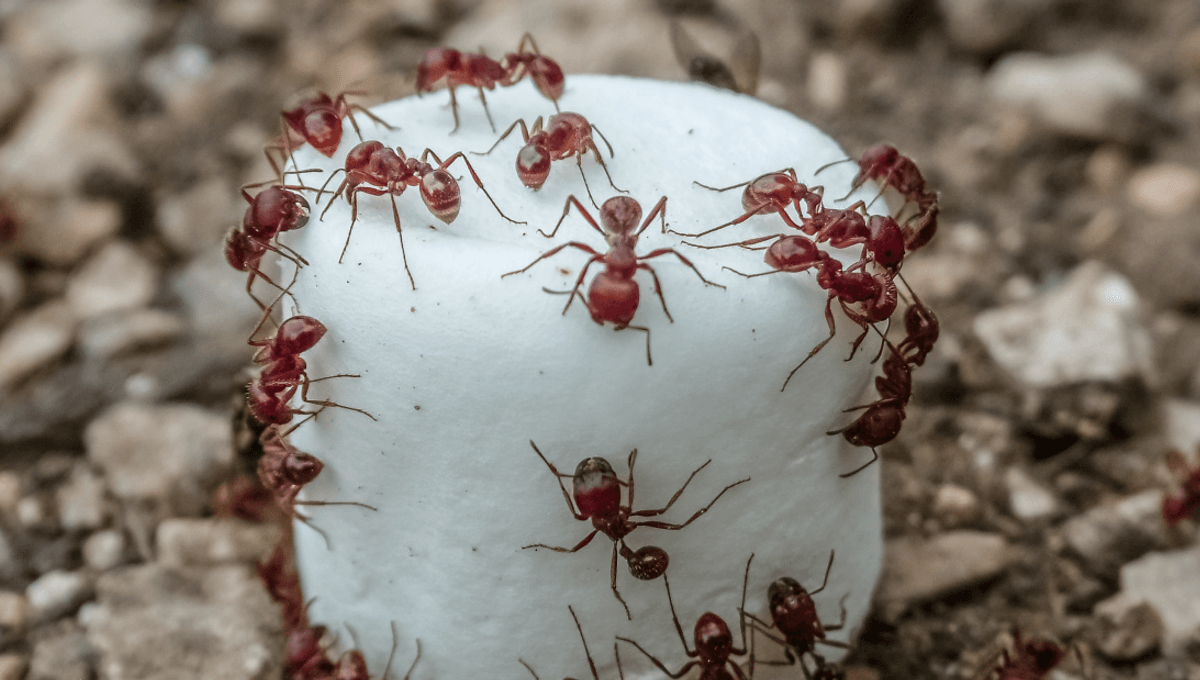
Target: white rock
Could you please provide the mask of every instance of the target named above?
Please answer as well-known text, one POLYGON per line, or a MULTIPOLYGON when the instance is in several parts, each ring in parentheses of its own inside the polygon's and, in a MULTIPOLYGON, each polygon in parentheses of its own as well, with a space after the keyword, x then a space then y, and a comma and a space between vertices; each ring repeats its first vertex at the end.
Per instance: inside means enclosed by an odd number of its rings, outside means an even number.
POLYGON ((168 566, 208 566, 230 562, 254 563, 267 558, 281 538, 279 528, 270 525, 253 523, 232 519, 219 519, 171 518, 163 521, 158 525, 156 537, 159 561, 168 566))
POLYGON ((104 470, 109 487, 116 497, 129 501, 155 501, 182 514, 194 514, 204 507, 210 498, 211 488, 226 473, 233 461, 232 436, 227 415, 184 404, 156 406, 127 403, 115 406, 92 421, 86 428, 84 437, 89 459, 104 470))
POLYGON ((1127 190, 1129 199, 1135 206, 1157 216, 1164 217, 1172 217, 1194 209, 1200 198, 1200 171, 1190 167, 1173 163, 1160 163, 1139 170, 1130 177, 1127 190))
POLYGON ((1052 517, 1060 512, 1061 506, 1056 496, 1022 469, 1017 467, 1011 467, 1005 474, 1005 483, 1008 489, 1010 510, 1016 518, 1027 521, 1044 519, 1052 517))
POLYGON ((1078 266, 1062 284, 1027 303, 987 311, 975 318, 974 330, 996 362, 1028 387, 1046 388, 1087 381, 1119 381, 1133 376, 1148 380, 1153 376, 1150 335, 1139 323, 1139 296, 1126 279, 1097 262, 1088 262, 1078 266))
POLYGON ((34 642, 30 661, 29 676, 30 680, 69 678, 73 680, 78 678, 85 679, 93 676, 92 661, 94 655, 82 630, 74 621, 67 620, 57 624, 40 633, 34 642))
POLYGON ((830 52, 818 52, 812 56, 809 65, 807 85, 810 99, 817 107, 830 112, 838 111, 843 107, 846 99, 847 75, 846 64, 838 54, 830 52))
POLYGON ((66 298, 79 318, 92 318, 112 311, 133 309, 147 304, 157 292, 158 268, 128 243, 118 240, 110 243, 88 260, 79 271, 74 274, 68 284, 66 298))
POLYGON ((940 515, 947 515, 959 520, 968 520, 973 518, 978 514, 980 507, 979 499, 971 490, 954 484, 941 484, 935 494, 933 506, 934 512, 940 515))
POLYGON ((79 344, 83 355, 89 358, 103 361, 137 350, 166 344, 180 337, 187 329, 186 322, 173 313, 152 309, 134 309, 112 312, 87 320, 80 329, 79 344))
POLYGON ((64 355, 72 347, 77 320, 71 308, 65 303, 57 301, 45 304, 13 321, 0 337, 0 390, 6 389, 31 373, 55 361, 64 355))
MULTIPOLYGON (((327 467, 305 491, 314 500, 362 501, 378 508, 330 507, 302 509, 329 537, 331 549, 312 528, 296 524, 297 549, 313 621, 356 628, 370 663, 382 665, 392 645, 386 622, 395 618, 402 633, 396 659, 412 658, 418 636, 424 652, 414 679, 493 672, 497 657, 537 653, 539 675, 556 678, 579 671, 578 635, 565 608, 573 603, 589 641, 627 635, 654 649, 678 646, 661 583, 638 581, 619 563, 616 583, 634 615, 631 622, 609 586, 612 542, 602 535, 578 555, 520 549, 532 543, 575 545, 592 527, 571 517, 554 476, 529 446, 530 439, 566 474, 584 457, 604 456, 624 480, 628 453, 638 448, 635 509, 662 507, 692 471, 712 457, 663 519, 680 523, 740 479, 707 513, 682 531, 635 530, 630 546, 658 545, 668 552, 675 605, 692 618, 707 609, 735 624, 747 559, 754 553, 747 609, 763 616, 768 583, 785 574, 810 585, 821 580, 830 550, 837 549, 828 588, 816 597, 821 614, 834 618, 843 595, 849 617, 837 639, 852 634, 866 615, 882 556, 877 464, 846 480, 837 476, 870 460, 870 452, 824 434, 852 420, 842 409, 859 404, 873 374, 871 348, 845 363, 857 327, 837 314, 839 334, 780 391, 785 377, 826 334, 823 293, 808 274, 743 278, 721 270, 764 271, 761 252, 679 248, 704 275, 730 288, 709 287, 673 256, 651 259, 675 323, 668 322, 646 272, 637 274, 642 296, 634 322, 652 329, 653 366, 647 366, 644 334, 597 326, 582 305, 561 314, 567 299, 542 291, 570 289, 588 257, 573 248, 516 276, 500 277, 531 263, 555 244, 575 240, 603 249, 604 241, 573 208, 554 240, 536 234, 558 222, 568 195, 575 194, 595 216, 574 162, 556 163, 538 193, 523 187, 512 167, 520 142, 510 138, 489 156, 469 159, 501 209, 529 225, 506 223, 465 173, 461 214, 452 225, 438 224, 414 193, 396 199, 415 292, 403 268, 389 200, 363 195, 344 264, 338 264, 350 217, 345 200, 284 240, 310 259, 294 289, 301 309, 326 323, 330 333, 306 356, 310 374, 361 373, 363 377, 316 384, 312 395, 371 411, 380 421, 337 408, 293 434, 296 446, 321 458, 327 467), (462 631, 478 631, 465 648, 462 631)), ((614 146, 611 177, 648 211, 667 195, 666 219, 677 231, 694 232, 742 214, 740 196, 697 188, 693 180, 723 187, 792 165, 804 182, 821 166, 847 154, 805 122, 753 99, 705 86, 611 77, 571 75, 560 108, 584 111, 614 146), (730 130, 757 130, 730 146, 730 130)), ((381 118, 404 122, 383 141, 414 153, 428 145, 440 153, 486 149, 496 141, 479 105, 460 89, 461 129, 455 134, 445 91, 377 107, 381 118)), ((528 82, 487 93, 492 115, 501 124, 550 110, 528 82)), ((714 244, 779 232, 782 220, 770 214, 704 239, 714 244)), ((828 196, 844 195, 856 169, 843 163, 820 174, 828 196)), ((641 236, 637 252, 680 246, 681 238, 652 225, 641 236)), ((358 141, 349 134, 332 162, 306 149, 296 156, 299 167, 333 168, 358 141)), ((615 194, 593 159, 582 166, 598 202, 615 194)), ((623 30, 638 40, 642 29, 629 22, 623 30)))
POLYGON ((47 522, 47 513, 40 496, 34 495, 29 495, 21 498, 18 502, 16 508, 16 515, 18 524, 27 529, 43 527, 47 522))
POLYGON ((1187 653, 1185 647, 1200 626, 1200 599, 1195 596, 1200 590, 1200 546, 1183 550, 1151 553, 1123 566, 1120 571, 1121 596, 1135 602, 1143 600, 1151 605, 1161 618, 1163 627, 1162 648, 1166 656, 1181 656, 1187 653))
POLYGON ((69 480, 55 490, 58 508, 58 515, 60 526, 67 531, 98 528, 103 525, 107 517, 107 509, 105 499, 105 485, 103 480, 92 472, 86 464, 77 464, 73 469, 69 480))
POLYGON ((89 536, 84 542, 82 548, 83 557, 87 566, 97 571, 108 571, 124 562, 128 542, 123 531, 116 529, 109 529, 96 532, 89 536))
POLYGON ((1097 51, 1067 56, 1047 56, 1029 53, 1019 53, 1006 56, 997 63, 987 77, 989 92, 998 102, 1023 109, 1035 115, 1044 123, 1060 133, 1095 139, 1106 139, 1122 136, 1114 126, 1116 119, 1132 108, 1138 107, 1147 95, 1148 87, 1142 73, 1110 53, 1097 51))
POLYGON ((83 573, 54 570, 43 575, 28 585, 25 592, 30 608, 31 619, 37 622, 51 621, 69 613, 91 595, 92 581, 83 573))

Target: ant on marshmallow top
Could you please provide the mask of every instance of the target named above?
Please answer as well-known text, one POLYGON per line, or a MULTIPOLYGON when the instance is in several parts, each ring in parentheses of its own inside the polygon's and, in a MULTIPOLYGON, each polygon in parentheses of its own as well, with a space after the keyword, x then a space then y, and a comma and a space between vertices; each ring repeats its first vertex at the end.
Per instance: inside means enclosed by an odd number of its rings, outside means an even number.
POLYGON ((661 197, 639 228, 642 211, 640 204, 633 198, 622 196, 609 198, 600 208, 601 225, 597 223, 573 194, 567 200, 560 220, 551 233, 543 236, 553 237, 573 204, 589 224, 606 238, 609 248, 607 252, 599 253, 588 245, 574 241, 557 246, 544 253, 524 268, 503 274, 501 278, 526 271, 539 262, 570 246, 592 255, 579 273, 563 312, 564 316, 577 294, 583 297, 579 290, 591 265, 602 261, 606 269, 594 278, 584 300, 594 321, 598 324, 612 322, 618 331, 628 328, 644 331, 647 335, 647 361, 652 365, 648 327, 630 325, 640 302, 640 290, 633 277, 637 270, 647 270, 651 275, 665 314, 672 322, 656 271, 644 261, 673 253, 707 285, 725 287, 705 279, 692 262, 672 248, 657 249, 639 257, 635 251, 638 238, 656 217, 661 218, 663 231, 666 232, 665 213, 666 197, 661 197))
POLYGON ((275 173, 280 174, 279 160, 271 155, 271 151, 279 152, 285 162, 294 150, 307 143, 327 158, 331 158, 340 145, 343 133, 342 119, 348 119, 361 141, 361 132, 353 115, 356 111, 367 116, 373 121, 389 130, 397 129, 360 105, 347 103, 346 96, 366 94, 358 91, 345 91, 334 97, 322 92, 301 102, 297 107, 281 111, 283 135, 263 149, 275 173))
POLYGON ((634 485, 633 471, 637 456, 637 448, 628 457, 629 477, 627 482, 619 479, 608 461, 598 457, 586 458, 579 463, 573 475, 561 473, 546 458, 531 439, 531 447, 548 467, 558 482, 564 498, 573 516, 580 521, 591 520, 594 530, 572 548, 558 547, 541 544, 525 545, 522 549, 545 548, 558 552, 574 553, 588 545, 598 533, 603 533, 614 542, 610 571, 611 589, 630 617, 629 608, 617 589, 616 580, 618 554, 626 560, 632 574, 640 580, 652 580, 665 574, 669 560, 668 554, 661 548, 650 545, 635 551, 626 546, 625 537, 639 526, 670 530, 679 530, 689 525, 708 511, 726 491, 749 480, 743 479, 727 486, 706 506, 697 511, 683 523, 677 524, 653 520, 634 521, 631 517, 657 517, 671 508, 698 472, 706 467, 711 460, 696 468, 663 508, 633 511, 634 485), (572 478, 573 494, 569 494, 561 480, 566 477, 572 478), (628 487, 628 504, 621 504, 621 486, 628 487))
POLYGON ((347 155, 344 166, 331 174, 325 185, 340 171, 346 175, 322 213, 322 218, 337 197, 345 196, 352 209, 350 229, 338 263, 344 258, 357 217, 358 194, 390 197, 404 265, 414 291, 415 282, 407 263, 399 214, 395 199, 409 187, 418 186, 425 205, 436 218, 448 224, 457 218, 461 205, 461 189, 457 181, 446 169, 459 159, 463 160, 475 182, 503 218, 515 224, 526 224, 512 219, 503 213, 488 192, 471 164, 462 152, 457 152, 443 161, 430 149, 426 148, 419 158, 406 156, 399 146, 394 151, 379 141, 366 141, 355 146, 347 155), (426 162, 429 157, 439 164, 436 168, 426 162))
POLYGON ((535 190, 540 189, 548 177, 552 161, 575 157, 592 205, 596 205, 582 167, 582 158, 590 150, 605 173, 613 189, 619 192, 629 193, 615 186, 591 133, 595 131, 604 140, 612 158, 612 147, 596 127, 580 114, 569 112, 562 112, 551 117, 543 131, 543 119, 539 115, 530 131, 523 119, 519 119, 508 128, 488 151, 478 155, 490 154, 519 125, 526 145, 518 152, 516 162, 517 174, 523 184, 535 190))

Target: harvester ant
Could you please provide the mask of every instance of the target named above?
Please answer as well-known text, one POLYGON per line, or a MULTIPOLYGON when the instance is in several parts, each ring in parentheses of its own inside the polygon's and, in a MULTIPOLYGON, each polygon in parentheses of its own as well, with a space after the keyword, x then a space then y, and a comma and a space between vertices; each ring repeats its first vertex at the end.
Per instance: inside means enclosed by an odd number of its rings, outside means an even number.
POLYGON ((635 248, 639 237, 656 217, 660 217, 664 234, 666 230, 665 215, 666 196, 660 199, 638 229, 637 225, 642 213, 641 206, 635 199, 623 196, 610 197, 600 208, 601 227, 572 194, 566 201, 562 215, 551 234, 542 234, 553 238, 573 204, 589 224, 604 236, 610 248, 606 253, 599 253, 588 245, 574 241, 557 246, 544 253, 524 268, 503 274, 501 278, 524 272, 536 264, 568 247, 579 249, 591 255, 579 274, 563 311, 565 315, 576 295, 583 296, 593 320, 598 324, 612 322, 617 331, 629 328, 646 332, 648 365, 652 365, 650 350, 650 331, 648 327, 630 325, 640 302, 640 290, 633 277, 637 270, 647 270, 653 278, 655 289, 668 320, 673 322, 665 301, 656 271, 644 261, 672 253, 707 285, 725 287, 705 279, 692 262, 672 248, 657 249, 641 256, 636 255, 635 248), (579 292, 589 267, 596 262, 603 262, 606 269, 594 278, 585 297, 579 292))
POLYGON ((530 445, 556 478, 571 513, 579 521, 591 520, 594 529, 576 545, 570 548, 538 544, 525 545, 522 549, 545 548, 558 552, 574 553, 588 545, 598 533, 603 533, 614 542, 610 571, 611 589, 630 619, 629 608, 617 589, 616 580, 618 555, 627 560, 631 573, 640 580, 651 580, 665 574, 669 559, 667 553, 659 547, 650 546, 634 551, 625 544, 625 537, 639 526, 668 530, 678 530, 687 526, 706 513, 727 490, 750 480, 743 479, 727 486, 707 505, 696 512, 684 522, 678 524, 652 520, 634 521, 630 517, 656 517, 670 509, 698 472, 712 462, 708 460, 694 471, 663 508, 652 510, 632 510, 634 495, 633 471, 638 449, 633 450, 628 456, 629 482, 620 481, 607 459, 596 457, 586 458, 579 463, 573 475, 561 473, 548 460, 531 439, 530 445), (573 480, 573 494, 569 494, 562 480, 565 476, 573 480), (621 504, 621 486, 628 486, 628 504, 621 504))
POLYGON ((674 232, 685 237, 700 237, 732 225, 736 225, 756 215, 777 212, 790 227, 803 231, 802 225, 798 224, 787 214, 786 209, 789 205, 794 205, 799 215, 801 201, 805 204, 810 217, 822 211, 822 195, 821 186, 813 189, 798 181, 796 171, 792 168, 787 168, 781 171, 764 174, 753 180, 717 189, 694 181, 697 186, 716 192, 724 192, 744 186, 742 204, 745 211, 742 215, 730 221, 704 231, 693 234, 674 232))
MULTIPOLYGON (((880 144, 866 150, 857 162, 859 172, 851 183, 851 193, 869 180, 879 181, 885 188, 890 187, 896 190, 905 200, 917 204, 917 213, 905 221, 903 226, 905 249, 911 253, 928 243, 937 230, 937 218, 940 210, 936 192, 928 191, 925 180, 915 163, 892 146, 880 144)), ((825 168, 842 161, 838 161, 819 168, 818 173, 825 168)))
POLYGON ((594 129, 604 140, 612 158, 612 147, 595 126, 591 125, 583 115, 570 112, 562 112, 551 117, 543 131, 543 120, 540 116, 536 119, 530 132, 523 119, 519 119, 508 128, 488 151, 478 155, 490 154, 519 125, 526 145, 517 153, 516 166, 518 177, 528 187, 536 190, 541 188, 548 177, 552 161, 575 157, 591 202, 596 205, 582 167, 582 158, 590 150, 604 171, 614 191, 627 193, 615 186, 591 134, 594 129))
MULTIPOLYGON (((689 649, 680 623, 674 608, 668 580, 664 573, 664 581, 674 624, 686 654, 693 659, 684 664, 678 671, 672 672, 658 659, 645 650, 634 640, 619 636, 615 638, 633 645, 655 664, 662 672, 674 679, 681 678, 696 665, 700 667, 700 677, 704 680, 733 680, 735 675, 740 680, 747 680, 739 665, 730 659, 731 655, 747 655, 745 617, 739 617, 741 638, 744 645, 740 648, 734 647, 730 628, 723 619, 709 611, 699 617, 694 627, 694 640, 695 650, 689 649), (731 667, 734 673, 728 672, 731 667)), ((750 563, 753 558, 753 553, 747 563, 743 586, 742 602, 738 612, 744 611, 750 563)))
POLYGON ((863 414, 844 428, 827 432, 831 436, 841 434, 851 445, 870 447, 873 455, 871 460, 850 472, 838 475, 844 478, 856 474, 878 460, 877 447, 893 440, 899 433, 906 415, 906 407, 912 392, 911 366, 890 342, 884 341, 891 351, 883 366, 883 374, 874 379, 880 399, 867 405, 850 408, 847 412, 863 409, 863 414))
POLYGON ((246 286, 247 292, 260 308, 265 310, 266 306, 252 293, 252 286, 255 279, 260 278, 281 291, 282 287, 261 271, 261 261, 267 251, 273 251, 294 262, 298 268, 308 263, 303 257, 277 240, 279 234, 304 227, 307 223, 311 211, 305 198, 291 190, 303 187, 280 185, 271 186, 252 197, 247 190, 263 184, 258 183, 242 186, 242 195, 249 205, 245 212, 241 228, 233 228, 226 238, 225 251, 227 262, 238 271, 249 273, 246 286))
POLYGON ((393 150, 376 141, 366 141, 355 146, 347 155, 344 168, 336 169, 326 181, 326 185, 339 172, 344 172, 346 177, 334 193, 322 214, 322 219, 336 198, 344 195, 352 210, 350 229, 338 263, 343 260, 357 218, 358 194, 363 193, 375 196, 387 195, 391 199, 394 219, 400 242, 404 266, 414 291, 415 282, 407 264, 400 219, 395 199, 409 187, 419 186, 421 196, 428 210, 438 219, 448 224, 456 220, 461 206, 461 190, 457 181, 445 168, 462 158, 475 182, 503 218, 515 224, 526 224, 512 219, 503 213, 487 191, 473 167, 461 151, 443 161, 430 149, 426 148, 419 158, 405 156, 400 146, 393 150), (425 161, 431 157, 439 165, 435 168, 425 161))
POLYGON ((539 92, 554 104, 556 111, 559 110, 557 101, 563 94, 565 79, 561 66, 553 60, 541 54, 531 34, 527 32, 523 36, 515 52, 506 54, 503 60, 505 76, 501 85, 508 86, 516 84, 527 75, 531 78, 539 92), (532 51, 526 49, 527 42, 532 51))
MULTIPOLYGON (((844 605, 841 610, 841 620, 838 624, 822 625, 812 596, 823 591, 826 587, 834 559, 834 550, 831 554, 821 587, 809 592, 795 579, 786 576, 776 580, 769 586, 767 595, 772 620, 770 624, 743 610, 743 615, 751 620, 752 635, 756 631, 784 647, 786 665, 800 665, 806 677, 813 677, 802 661, 807 653, 816 661, 819 678, 823 669, 827 677, 832 668, 825 670, 828 666, 822 656, 815 653, 815 645, 819 643, 844 649, 849 647, 844 643, 826 639, 826 631, 838 631, 844 626, 846 614, 844 605), (770 633, 772 629, 783 635, 782 639, 770 633)), ((756 661, 751 655, 751 672, 756 661)))
POLYGON ((1182 454, 1177 451, 1172 451, 1167 456, 1168 467, 1175 473, 1182 482, 1182 493, 1178 495, 1170 494, 1164 495, 1162 509, 1163 516, 1168 525, 1174 525, 1188 517, 1200 517, 1200 465, 1191 468, 1182 454))
POLYGON ((276 173, 280 173, 279 161, 271 155, 270 151, 278 151, 285 162, 294 150, 307 143, 327 158, 331 158, 340 144, 343 132, 342 119, 348 119, 361 140, 361 132, 353 115, 356 111, 364 114, 376 123, 391 131, 396 129, 361 105, 347 103, 346 96, 366 94, 354 91, 345 91, 334 97, 320 91, 314 96, 303 101, 295 108, 283 110, 280 115, 283 129, 282 136, 264 148, 264 153, 276 173))

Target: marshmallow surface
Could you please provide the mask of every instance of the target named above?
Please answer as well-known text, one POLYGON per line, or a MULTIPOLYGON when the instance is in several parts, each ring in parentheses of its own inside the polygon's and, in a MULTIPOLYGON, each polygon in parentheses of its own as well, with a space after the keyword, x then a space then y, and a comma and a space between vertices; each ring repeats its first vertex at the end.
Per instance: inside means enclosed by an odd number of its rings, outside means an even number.
MULTIPOLYGON (((531 439, 563 475, 587 457, 604 457, 625 481, 629 453, 637 448, 635 510, 662 508, 698 467, 711 460, 659 521, 681 523, 738 480, 705 514, 679 532, 639 526, 626 539, 631 548, 656 545, 668 552, 671 593, 689 644, 697 617, 711 610, 732 626, 736 646, 743 575, 752 553, 746 610, 769 622, 765 593, 772 580, 789 575, 811 590, 819 588, 831 551, 837 550, 827 588, 815 598, 824 623, 836 623, 845 597, 846 626, 830 638, 845 641, 863 621, 882 564, 879 463, 845 479, 837 477, 869 461, 872 452, 827 434, 858 417, 842 410, 872 401, 878 335, 872 332, 852 361, 845 361, 860 330, 833 304, 837 336, 781 389, 788 374, 827 333, 825 299, 812 271, 745 278, 722 268, 766 272, 761 250, 688 248, 683 240, 713 245, 790 231, 776 213, 760 215, 697 240, 663 233, 657 217, 640 237, 637 254, 673 247, 719 288, 707 285, 673 253, 645 261, 657 273, 673 323, 667 319, 648 270, 636 273, 641 299, 632 325, 648 327, 653 366, 647 364, 645 332, 593 323, 583 299, 562 308, 589 254, 572 246, 512 276, 551 248, 574 240, 604 254, 606 241, 572 206, 554 239, 546 238, 573 194, 599 223, 574 159, 555 161, 543 188, 534 192, 519 181, 513 163, 523 144, 519 128, 487 156, 466 155, 501 210, 524 226, 502 219, 459 159, 448 168, 462 187, 462 212, 448 225, 434 219, 414 186, 395 199, 416 291, 409 285, 389 197, 359 194, 357 220, 342 264, 338 262, 350 225, 350 205, 337 199, 305 193, 315 212, 307 225, 281 239, 311 263, 298 271, 291 311, 317 317, 330 331, 305 357, 310 377, 357 373, 312 384, 310 397, 366 410, 379 419, 332 407, 291 435, 293 445, 325 461, 324 471, 301 495, 308 500, 361 502, 373 506, 300 506, 330 540, 297 521, 295 543, 310 618, 349 640, 347 626, 355 631, 374 673, 381 673, 391 647, 390 621, 400 633, 392 675, 400 678, 422 644, 413 679, 527 676, 522 659, 544 680, 591 677, 568 606, 572 604, 602 678, 615 678, 614 635, 632 638, 674 670, 687 661, 672 623, 663 580, 638 581, 618 558, 616 585, 632 611, 631 622, 610 588, 613 542, 602 533, 575 554, 521 548, 532 543, 574 547, 593 527, 573 517, 554 476, 530 446, 531 439)), ((721 188, 789 167, 808 185, 824 184, 827 208, 875 196, 869 184, 840 202, 858 168, 852 162, 816 169, 849 156, 834 141, 804 121, 750 97, 701 85, 605 76, 569 76, 559 107, 586 116, 613 145, 613 157, 595 135, 614 183, 641 204, 644 218, 664 195, 669 228, 691 234, 741 216, 741 188, 716 193, 692 182, 721 188)), ((486 93, 496 133, 470 88, 457 92, 462 126, 455 134, 445 90, 373 108, 394 132, 358 116, 363 135, 417 156, 428 146, 444 159, 456 152, 486 151, 515 119, 554 115, 554 107, 527 82, 486 93)), ((300 176, 307 186, 319 186, 359 141, 348 124, 339 151, 328 160, 306 146, 295 152, 297 167, 325 170, 300 176)), ((581 164, 597 203, 618 195, 590 154, 581 164)), ((641 653, 622 642, 621 664, 631 676, 654 669, 641 653)), ((760 654, 780 659, 774 644, 758 636, 760 654)), ((593 263, 581 291, 605 268, 593 263)), ((835 254, 846 264, 857 259, 858 250, 835 254)))

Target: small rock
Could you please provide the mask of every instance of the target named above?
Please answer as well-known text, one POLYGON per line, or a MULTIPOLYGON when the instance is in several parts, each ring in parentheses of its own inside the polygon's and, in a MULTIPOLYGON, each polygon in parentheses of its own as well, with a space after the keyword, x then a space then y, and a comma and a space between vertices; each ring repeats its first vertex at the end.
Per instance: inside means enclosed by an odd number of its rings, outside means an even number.
POLYGON ((1162 649, 1164 655, 1178 657, 1186 655, 1186 647, 1200 626, 1200 600, 1195 595, 1200 592, 1200 547, 1193 547, 1186 550, 1150 553, 1120 568, 1121 596, 1132 602, 1146 601, 1160 617, 1163 626, 1162 649))
POLYGON ((1154 608, 1144 601, 1132 601, 1126 594, 1122 593, 1096 605, 1092 613, 1097 621, 1096 642, 1098 649, 1107 657, 1120 661, 1131 661, 1145 656, 1160 646, 1164 632, 1163 623, 1154 608))
POLYGON ((0 322, 4 321, 18 307, 25 292, 25 285, 24 278, 20 270, 11 259, 0 259, 0 322))
POLYGON ((33 372, 48 365, 62 357, 72 346, 77 320, 71 308, 63 302, 58 301, 45 304, 13 321, 0 337, 0 391, 4 391, 33 372))
POLYGON ((279 612, 251 568, 244 565, 227 565, 206 569, 171 569, 157 563, 120 569, 103 574, 98 581, 98 607, 88 613, 87 637, 99 653, 99 668, 105 680, 133 680, 139 678, 168 677, 178 680, 258 680, 282 675, 283 634, 279 612), (181 639, 189 641, 186 646, 178 644, 181 639))
POLYGON ((14 653, 0 654, 0 680, 21 680, 27 676, 25 675, 28 664, 24 656, 14 653))
POLYGON ((277 527, 264 524, 256 524, 234 519, 215 519, 172 518, 164 520, 158 525, 156 537, 159 561, 166 566, 208 566, 230 562, 254 563, 266 559, 280 539, 280 532, 277 527))
POLYGON ((114 241, 90 258, 72 277, 67 287, 66 298, 77 315, 82 318, 95 317, 111 311, 132 309, 146 305, 154 296, 157 291, 158 269, 132 246, 123 241, 114 241))
POLYGON ((173 292, 182 299, 188 314, 190 327, 222 339, 221 348, 237 352, 241 357, 246 357, 245 342, 246 329, 254 327, 261 315, 261 310, 245 295, 246 274, 233 270, 218 249, 211 249, 206 253, 193 259, 177 273, 171 287, 173 292))
POLYGON ((960 521, 968 521, 977 516, 980 506, 978 497, 969 489, 953 484, 943 484, 937 488, 934 499, 933 508, 935 513, 941 516, 948 516, 960 521))
POLYGON ((1180 400, 1168 400, 1164 406, 1165 431, 1168 442, 1172 448, 1188 456, 1200 446, 1200 403, 1180 400))
POLYGON ((1085 174, 1090 184, 1099 191, 1106 194, 1115 194, 1125 183, 1130 170, 1130 159, 1128 153, 1117 144, 1100 145, 1089 157, 1085 169, 1085 174))
POLYGON ((1005 473, 1005 483, 1008 489, 1010 510, 1016 518, 1027 521, 1046 519, 1058 514, 1061 508, 1057 497, 1048 489, 1035 480, 1025 471, 1017 467, 1012 467, 1005 473))
POLYGON ((1129 200, 1137 207, 1159 217, 1173 217, 1194 209, 1200 198, 1200 172, 1192 168, 1174 163, 1161 163, 1138 170, 1129 180, 1127 192, 1129 200))
POLYGON ((233 462, 232 437, 228 415, 189 405, 152 406, 135 403, 126 403, 115 406, 88 424, 84 436, 89 459, 104 470, 112 493, 125 501, 155 501, 162 509, 173 509, 177 514, 195 515, 208 505, 213 487, 225 476, 233 462))
POLYGON ((107 517, 104 481, 92 472, 86 464, 76 464, 67 483, 58 487, 55 492, 57 500, 59 523, 62 529, 69 531, 84 529, 94 529, 102 527, 107 517))
POLYGON ((84 542, 82 548, 83 557, 87 566, 97 571, 106 571, 124 563, 128 542, 123 531, 116 529, 109 529, 96 532, 89 536, 84 542))
POLYGON ((91 59, 131 56, 153 27, 150 6, 125 0, 60 0, 56 2, 41 2, 25 5, 11 19, 11 44, 24 60, 44 64, 72 57, 85 57, 91 59))
POLYGON ((940 597, 963 590, 995 577, 1004 571, 1018 556, 1017 551, 999 534, 963 530, 948 532, 930 539, 903 537, 887 541, 885 552, 885 565, 876 600, 882 603, 890 616, 898 616, 908 605, 940 597))
POLYGON ((21 498, 18 502, 16 510, 16 516, 19 525, 27 529, 53 529, 41 497, 37 495, 30 495, 21 498))
POLYGON ((67 620, 48 630, 40 632, 33 644, 33 651, 27 680, 67 680, 86 679, 93 676, 93 661, 94 653, 82 628, 76 622, 67 620))
POLYGON ((80 329, 79 346, 85 357, 98 361, 103 361, 133 352, 167 344, 180 337, 187 329, 185 322, 176 315, 165 311, 150 309, 135 309, 117 312, 112 312, 87 320, 80 329))
POLYGON ((987 311, 976 317, 973 329, 995 361, 1027 386, 1041 389, 1092 381, 1117 382, 1134 376, 1149 382, 1153 375, 1150 335, 1139 323, 1139 296, 1126 279, 1097 262, 1087 262, 1077 267, 1063 284, 1029 302, 987 311))
POLYGON ((24 635, 30 615, 29 605, 25 597, 20 593, 9 591, 0 590, 0 648, 7 647, 11 643, 19 639, 24 635))
POLYGON ((0 471, 0 514, 11 516, 15 514, 17 504, 21 496, 21 482, 20 477, 17 473, 9 471, 0 471))
POLYGON ((1110 53, 1097 51, 1088 53, 1054 57, 1028 53, 1019 53, 1006 56, 995 65, 987 77, 989 90, 993 98, 1004 104, 1029 111, 1050 128, 1062 134, 1100 140, 1113 139, 1122 140, 1133 136, 1136 130, 1122 129, 1121 122, 1131 120, 1130 112, 1141 110, 1149 88, 1142 73, 1110 53))
POLYGON ((885 39, 891 35, 891 27, 895 25, 897 17, 903 10, 903 3, 897 0, 840 0, 836 4, 836 12, 833 19, 840 34, 849 38, 859 37, 875 41, 885 39))
POLYGON ((842 109, 845 103, 847 91, 847 71, 845 62, 837 54, 830 52, 818 52, 810 58, 808 74, 808 91, 810 101, 819 108, 827 112, 836 112, 842 109))
POLYGON ((1068 546, 1085 559, 1084 565, 1093 573, 1114 576, 1123 564, 1149 551, 1169 545, 1167 531, 1161 515, 1162 490, 1150 490, 1097 506, 1065 522, 1061 527, 1068 546))
POLYGON ((938 5, 941 11, 949 38, 956 47, 975 53, 990 53, 1011 44, 1024 32, 1034 17, 1046 11, 1044 3, 1034 0, 939 0, 938 5))
POLYGON ((30 608, 31 619, 35 622, 45 622, 60 618, 72 612, 92 594, 92 583, 84 573, 56 570, 45 574, 29 584, 25 592, 30 608))
POLYGON ((52 200, 52 209, 46 210, 30 202, 27 212, 28 228, 22 230, 16 246, 21 252, 51 265, 67 266, 75 263, 95 245, 115 236, 121 227, 124 217, 121 207, 112 200, 70 198, 65 200, 52 200))
POLYGON ((245 204, 223 179, 215 178, 195 185, 185 193, 165 196, 158 202, 158 224, 160 232, 173 250, 185 256, 198 255, 217 246, 230 228, 237 225, 245 208, 245 204))

